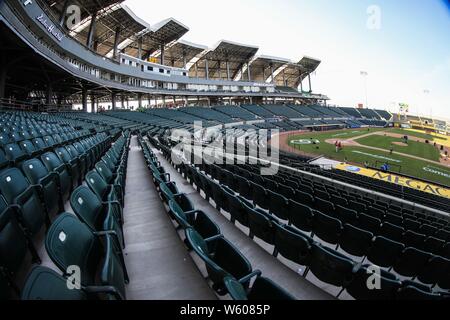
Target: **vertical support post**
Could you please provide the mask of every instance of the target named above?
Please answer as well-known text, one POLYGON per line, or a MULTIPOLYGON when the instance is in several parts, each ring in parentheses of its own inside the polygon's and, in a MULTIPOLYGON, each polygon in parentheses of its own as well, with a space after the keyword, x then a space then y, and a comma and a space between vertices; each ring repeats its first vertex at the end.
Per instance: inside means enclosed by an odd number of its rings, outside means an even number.
POLYGON ((302 80, 303 74, 301 74, 300 77, 300 89, 303 94, 303 78, 302 80))
POLYGON ((183 52, 183 68, 186 69, 187 67, 187 59, 186 54, 187 53, 183 52))
POLYGON ((309 92, 311 93, 312 92, 311 79, 310 73, 308 73, 309 88, 309 92))
POLYGON ((114 41, 113 54, 113 59, 117 59, 118 57, 118 47, 120 35, 121 30, 120 27, 117 27, 116 29, 114 41))
POLYGON ((91 98, 91 113, 96 113, 95 102, 96 104, 96 99, 94 95, 92 93, 91 98))
POLYGON ((95 36, 97 16, 97 13, 93 13, 91 17, 91 21, 90 25, 86 44, 88 48, 92 49, 94 36, 95 36))
POLYGON ((125 96, 122 92, 121 99, 121 108, 124 109, 125 109, 125 96))
POLYGON ((138 57, 136 58, 141 59, 142 59, 143 56, 142 53, 143 40, 141 36, 138 41, 138 57))
POLYGON ((221 80, 222 80, 221 69, 221 62, 219 59, 217 69, 218 79, 221 80))
POLYGON ((270 65, 271 69, 271 83, 273 84, 275 83, 274 72, 274 68, 273 64, 270 65))
POLYGON ((160 64, 163 65, 165 64, 165 44, 162 43, 161 46, 161 51, 160 64))
POLYGON ((229 61, 227 59, 226 63, 227 75, 227 80, 229 81, 231 80, 230 67, 229 61))
POLYGON ((208 59, 206 59, 205 62, 205 69, 206 79, 209 80, 209 66, 208 59))
POLYGON ((138 93, 138 108, 142 108, 142 98, 143 94, 142 93, 138 93))
POLYGON ((248 81, 252 81, 251 79, 251 75, 250 62, 247 62, 247 69, 248 81))
POLYGON ((83 87, 82 92, 82 108, 83 112, 87 112, 87 88, 85 87, 83 87))
POLYGON ((111 95, 112 106, 112 110, 115 111, 116 109, 116 93, 113 92, 111 95))
POLYGON ((59 23, 61 27, 63 27, 65 20, 65 16, 66 18, 67 11, 69 4, 69 0, 65 0, 64 3, 60 16, 60 20, 59 23))

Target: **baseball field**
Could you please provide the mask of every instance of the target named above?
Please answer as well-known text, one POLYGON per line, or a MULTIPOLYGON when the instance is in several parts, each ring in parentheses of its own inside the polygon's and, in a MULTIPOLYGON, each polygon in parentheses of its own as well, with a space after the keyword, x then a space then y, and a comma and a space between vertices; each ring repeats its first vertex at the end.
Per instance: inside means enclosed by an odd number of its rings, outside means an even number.
POLYGON ((352 129, 337 131, 302 133, 285 136, 284 148, 296 153, 319 156, 323 156, 330 159, 362 166, 366 165, 380 169, 383 164, 388 164, 391 171, 445 185, 450 187, 450 160, 446 156, 446 151, 450 156, 450 137, 433 133, 409 129, 390 128, 352 129), (336 144, 342 146, 336 149, 336 144))

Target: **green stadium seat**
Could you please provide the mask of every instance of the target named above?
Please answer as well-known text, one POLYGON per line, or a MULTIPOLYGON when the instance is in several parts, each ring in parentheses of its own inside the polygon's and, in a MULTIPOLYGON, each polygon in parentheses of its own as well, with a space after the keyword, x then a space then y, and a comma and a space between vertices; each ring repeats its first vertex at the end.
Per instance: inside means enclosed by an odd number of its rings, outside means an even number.
POLYGON ((39 159, 30 159, 32 160, 25 161, 22 165, 22 171, 30 182, 34 185, 38 185, 41 187, 42 195, 47 210, 50 217, 53 217, 60 213, 64 211, 64 207, 63 203, 62 194, 60 190, 59 180, 59 176, 55 173, 50 173, 47 169, 39 159))
POLYGON ((45 244, 48 253, 50 257, 55 264, 62 272, 66 272, 70 266, 79 266, 81 273, 81 286, 110 286, 116 294, 120 296, 123 301, 126 297, 125 286, 128 282, 128 277, 121 250, 115 246, 115 242, 109 233, 95 233, 87 226, 82 223, 72 214, 64 213, 53 223, 47 235, 45 244), (103 241, 103 246, 101 243, 101 238, 103 241))
POLYGON ((192 228, 198 232, 202 238, 210 238, 221 234, 220 229, 217 224, 212 221, 203 211, 197 210, 187 212, 183 211, 181 207, 174 201, 170 199, 169 206, 171 213, 175 218, 178 224, 184 229, 192 228))
POLYGON ((395 275, 384 270, 380 269, 381 274, 374 273, 370 272, 370 265, 364 265, 358 269, 354 276, 353 280, 345 286, 346 291, 354 298, 357 300, 369 301, 370 300, 381 300, 385 301, 390 300, 395 300, 397 291, 401 288, 402 284, 399 279, 395 275), (368 286, 369 281, 372 283, 379 282, 379 288, 371 289, 368 286))
POLYGON ((186 229, 186 235, 187 241, 189 245, 203 261, 205 263, 209 278, 210 278, 213 283, 213 287, 218 293, 222 295, 226 294, 226 290, 224 286, 224 279, 229 276, 233 276, 235 278, 240 280, 245 278, 249 279, 242 284, 248 289, 250 279, 248 278, 252 271, 252 267, 249 261, 227 240, 222 235, 207 239, 202 238, 200 234, 193 229, 186 229))
POLYGON ((116 238, 118 245, 124 246, 124 238, 122 228, 122 217, 120 211, 114 207, 112 203, 102 202, 87 186, 80 186, 72 193, 70 201, 72 208, 79 219, 92 229, 94 231, 110 231, 112 235, 116 238))
POLYGON ((274 256, 278 256, 278 254, 291 261, 300 265, 309 266, 310 262, 311 255, 311 245, 314 241, 312 239, 294 228, 289 226, 279 224, 275 224, 275 234, 274 243, 276 251, 274 256))
POLYGON ((41 159, 43 163, 48 170, 48 171, 57 173, 59 177, 59 183, 62 196, 64 201, 68 199, 72 190, 73 184, 69 171, 66 166, 57 156, 57 155, 51 152, 49 152, 42 155, 41 159))
POLYGON ((24 176, 20 170, 16 168, 9 169, 6 169, 0 172, 0 191, 9 205, 13 205, 18 214, 18 219, 21 224, 26 230, 27 233, 31 236, 37 235, 41 230, 45 223, 49 223, 48 217, 46 209, 43 205, 39 195, 40 190, 38 186, 32 186, 24 176))
POLYGON ((285 290, 271 280, 266 278, 259 275, 254 282, 251 288, 246 290, 242 284, 237 280, 232 277, 228 277, 224 279, 225 286, 229 294, 233 300, 237 300, 260 301, 276 301, 297 300, 285 290))

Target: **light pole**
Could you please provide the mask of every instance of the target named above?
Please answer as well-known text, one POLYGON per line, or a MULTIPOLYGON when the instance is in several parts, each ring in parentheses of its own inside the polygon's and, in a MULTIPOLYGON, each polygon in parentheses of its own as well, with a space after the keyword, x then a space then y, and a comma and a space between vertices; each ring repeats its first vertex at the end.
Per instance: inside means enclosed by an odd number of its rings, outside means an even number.
POLYGON ((364 79, 365 94, 366 104, 366 108, 368 108, 368 95, 367 82, 368 72, 364 71, 361 71, 360 74, 364 79))

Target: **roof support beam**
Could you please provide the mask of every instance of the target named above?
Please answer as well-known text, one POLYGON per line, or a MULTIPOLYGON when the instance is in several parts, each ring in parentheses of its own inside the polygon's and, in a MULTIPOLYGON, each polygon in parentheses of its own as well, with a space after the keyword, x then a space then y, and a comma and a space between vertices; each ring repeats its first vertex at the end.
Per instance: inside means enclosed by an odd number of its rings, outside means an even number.
POLYGON ((86 44, 89 49, 92 49, 96 26, 97 18, 96 20, 97 14, 98 13, 94 13, 93 15, 92 13, 91 21, 90 25, 86 44))
POLYGON ((312 93, 311 78, 311 76, 309 72, 308 74, 309 88, 309 92, 312 93))
POLYGON ((114 43, 113 52, 113 59, 117 59, 118 55, 118 47, 120 35, 121 29, 120 27, 117 27, 115 33, 114 43))
POLYGON ((84 87, 82 89, 82 110, 85 112, 87 112, 87 89, 88 88, 84 87))
POLYGON ((115 111, 116 109, 116 93, 112 92, 111 95, 112 106, 112 110, 115 111))
POLYGON ((70 0, 65 0, 63 6, 60 16, 60 26, 63 27, 65 21, 66 13, 67 15, 67 10, 69 6, 70 0))
POLYGON ((165 61, 165 45, 163 42, 161 45, 161 51, 160 64, 163 65, 164 65, 165 61))
POLYGON ((140 59, 142 59, 143 55, 142 52, 143 40, 141 36, 138 41, 138 51, 137 55, 138 54, 137 58, 140 59))

